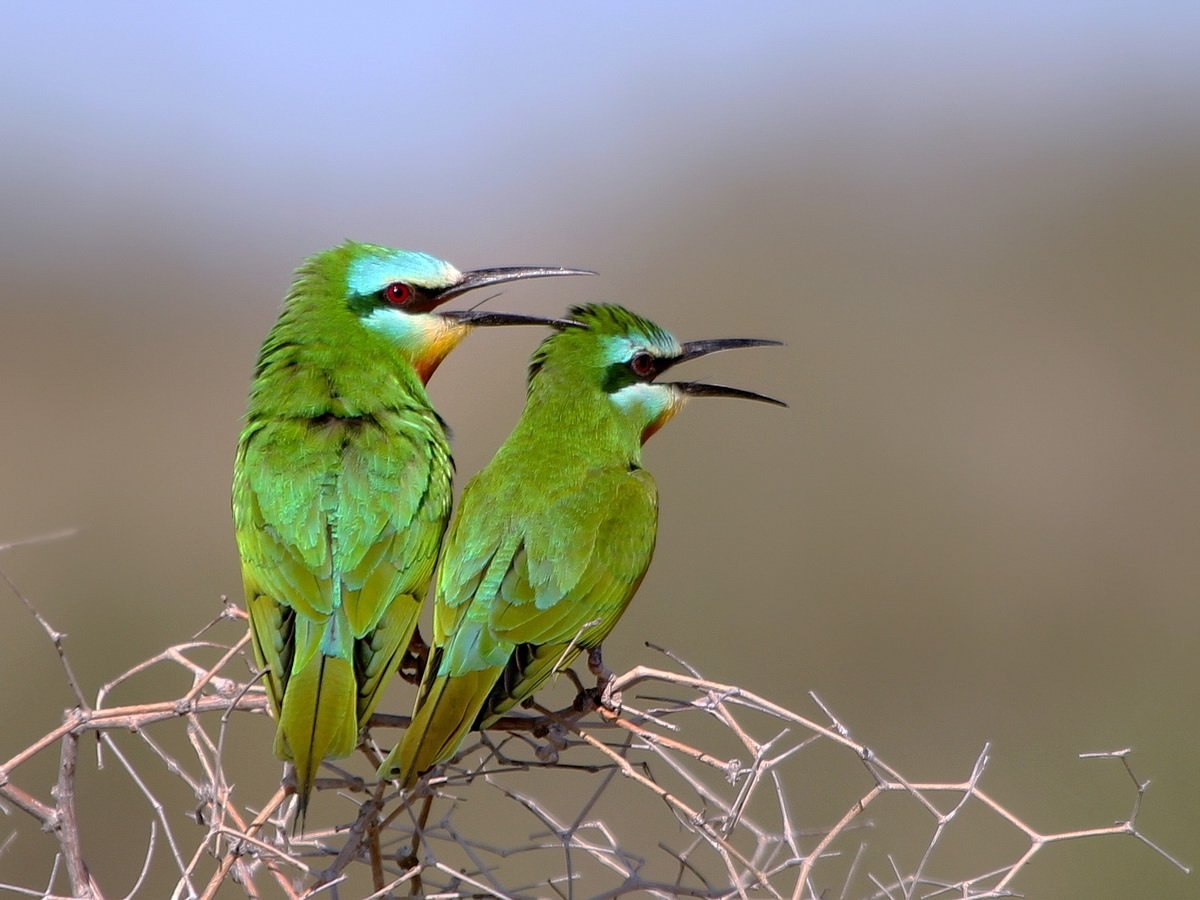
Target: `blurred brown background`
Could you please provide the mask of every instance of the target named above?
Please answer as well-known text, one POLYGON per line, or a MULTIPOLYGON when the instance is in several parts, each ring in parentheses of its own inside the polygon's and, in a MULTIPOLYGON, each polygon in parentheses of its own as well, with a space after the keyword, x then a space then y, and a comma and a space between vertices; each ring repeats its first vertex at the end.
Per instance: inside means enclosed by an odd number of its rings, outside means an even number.
MULTIPOLYGON (((1200 864, 1200 552, 1200 65, 1200 12, 1188 6, 895 5, 798 11, 786 3, 752 10, 670 3, 567 15, 553 5, 408 10, 383 4, 341 12, 235 6, 152 12, 79 5, 19 13, 0 40, 0 405, 5 423, 0 471, 0 543, 74 526, 74 538, 2 553, 0 566, 62 631, 86 691, 198 628, 241 590, 227 502, 232 455, 253 358, 299 260, 346 237, 430 251, 459 265, 558 264, 597 268, 601 278, 514 286, 498 306, 548 314, 585 299, 621 300, 687 338, 756 335, 786 340, 787 348, 707 359, 690 374, 782 396, 792 408, 698 401, 646 448, 663 500, 659 547, 648 581, 605 650, 616 668, 650 661, 644 639, 668 645, 706 673, 799 706, 814 689, 861 738, 913 779, 963 779, 986 740, 994 746, 984 785, 1039 828, 1100 826, 1127 815, 1133 792, 1114 764, 1077 761, 1076 753, 1132 746, 1135 772, 1153 781, 1140 821, 1146 833, 1191 864, 1200 864)), ((459 475, 474 473, 502 440, 521 408, 524 362, 539 336, 521 331, 476 336, 437 375, 431 395, 454 428, 459 475)), ((1196 897, 1197 883, 1130 839, 1050 848, 1015 886, 1030 897, 1196 897)), ((52 729, 71 700, 52 648, 16 598, 0 597, 0 759, 52 729)), ((96 831, 97 878, 116 895, 129 890, 140 864, 145 815, 122 810, 135 823, 96 831)), ((39 883, 48 871, 53 842, 13 815, 1 819, 0 882, 39 883)), ((264 726, 262 778, 278 776, 264 726)), ((112 766, 97 780, 125 789, 112 766)))

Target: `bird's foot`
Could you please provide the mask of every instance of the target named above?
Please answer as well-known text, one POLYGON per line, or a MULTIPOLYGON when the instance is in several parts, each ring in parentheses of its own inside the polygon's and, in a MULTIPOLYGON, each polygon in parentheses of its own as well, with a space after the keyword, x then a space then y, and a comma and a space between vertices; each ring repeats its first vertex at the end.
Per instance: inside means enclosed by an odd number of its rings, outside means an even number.
POLYGON ((615 679, 613 672, 603 663, 602 647, 598 646, 589 650, 588 655, 588 670, 597 678, 597 684, 595 689, 597 693, 596 704, 619 714, 622 704, 621 692, 613 690, 615 679))
POLYGON ((570 708, 570 712, 582 715, 597 709, 602 705, 600 688, 582 688, 577 694, 570 708))
POLYGON ((621 691, 612 689, 616 679, 610 678, 601 691, 600 696, 600 705, 614 713, 620 715, 623 704, 623 697, 621 691))
POLYGON ((569 745, 569 735, 561 723, 551 723, 544 736, 545 742, 537 745, 535 753, 540 762, 556 764, 559 760, 559 753, 569 745))

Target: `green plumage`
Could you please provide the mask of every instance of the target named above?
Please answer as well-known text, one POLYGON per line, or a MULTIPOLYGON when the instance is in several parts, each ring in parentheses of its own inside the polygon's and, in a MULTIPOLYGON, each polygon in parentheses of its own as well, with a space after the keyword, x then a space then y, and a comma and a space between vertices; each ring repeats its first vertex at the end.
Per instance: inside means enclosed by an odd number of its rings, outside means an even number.
POLYGON ((430 404, 423 381, 473 325, 546 321, 499 314, 437 314, 431 310, 445 299, 478 285, 548 274, 572 274, 567 270, 488 270, 464 274, 431 256, 352 242, 310 258, 300 270, 260 354, 235 462, 233 508, 254 648, 277 719, 276 755, 294 761, 302 814, 321 760, 348 755, 408 646, 431 577, 451 505, 452 462, 445 426, 430 404))
POLYGON ((421 773, 452 756, 471 727, 486 727, 537 689, 558 669, 570 664, 581 650, 598 647, 624 612, 650 564, 656 539, 658 499, 654 479, 641 465, 642 442, 677 411, 688 393, 726 392, 745 397, 748 392, 687 383, 655 383, 655 375, 690 355, 687 348, 658 326, 619 306, 592 305, 571 310, 580 327, 568 327, 547 339, 533 357, 527 403, 518 425, 490 463, 468 484, 447 539, 437 583, 433 645, 409 729, 379 772, 410 787, 421 773))

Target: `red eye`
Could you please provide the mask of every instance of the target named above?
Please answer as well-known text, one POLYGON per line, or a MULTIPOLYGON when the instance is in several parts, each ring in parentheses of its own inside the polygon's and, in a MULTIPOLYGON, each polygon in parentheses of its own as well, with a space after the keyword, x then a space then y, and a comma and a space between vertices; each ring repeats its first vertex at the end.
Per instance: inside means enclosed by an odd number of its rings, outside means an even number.
POLYGON ((638 376, 642 378, 649 378, 655 374, 656 370, 656 363, 654 357, 650 354, 644 351, 640 351, 633 356, 629 363, 631 370, 638 376))
POLYGON ((399 306, 406 304, 412 297, 412 290, 410 286, 401 282, 395 282, 388 285, 384 290, 385 297, 389 303, 399 306))

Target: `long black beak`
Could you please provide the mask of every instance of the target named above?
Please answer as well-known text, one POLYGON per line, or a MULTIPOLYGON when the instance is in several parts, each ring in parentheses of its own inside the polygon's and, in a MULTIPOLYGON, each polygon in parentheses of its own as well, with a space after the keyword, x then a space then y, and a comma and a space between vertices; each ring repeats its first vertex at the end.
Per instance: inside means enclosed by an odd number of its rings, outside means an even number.
MULTIPOLYGON (((677 357, 658 360, 659 373, 680 363, 717 352, 734 349, 770 346, 782 346, 782 342, 768 339, 715 339, 685 342, 681 345, 682 353, 677 357)), ((739 388, 698 382, 664 382, 691 396, 728 397, 760 401, 787 408, 786 403, 775 398, 739 388)))
POLYGON ((716 339, 684 342, 681 346, 682 352, 679 356, 669 359, 660 360, 658 366, 660 372, 680 363, 718 352, 735 349, 765 346, 782 346, 782 342, 773 340, 732 338, 730 339, 716 339))
POLYGON ((452 298, 475 289, 518 280, 533 278, 578 275, 593 275, 598 274, 589 270, 555 267, 501 267, 497 268, 482 269, 465 272, 459 282, 437 293, 438 305, 452 298))
POLYGON ((474 327, 518 325, 538 325, 559 328, 575 325, 576 323, 566 320, 477 309, 478 310, 457 310, 443 311, 438 314, 443 318, 474 327))
POLYGON ((743 389, 720 385, 696 382, 665 382, 692 396, 729 397, 759 401, 786 408, 787 403, 772 397, 743 389))

